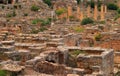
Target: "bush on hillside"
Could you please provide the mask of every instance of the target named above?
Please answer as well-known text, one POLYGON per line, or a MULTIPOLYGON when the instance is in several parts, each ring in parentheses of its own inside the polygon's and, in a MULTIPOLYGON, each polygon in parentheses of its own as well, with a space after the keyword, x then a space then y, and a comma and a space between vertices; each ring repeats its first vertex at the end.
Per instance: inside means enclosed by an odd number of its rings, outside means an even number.
POLYGON ((78 5, 79 3, 80 5, 81 0, 76 0, 78 5))
POLYGON ((61 9, 57 9, 55 12, 58 16, 68 11, 64 8, 59 8, 61 9))
POLYGON ((51 23, 51 19, 49 18, 47 19, 34 19, 32 22, 32 24, 36 24, 41 23, 41 26, 45 26, 50 24, 51 23))
POLYGON ((40 9, 39 6, 35 5, 32 5, 31 10, 32 11, 38 11, 40 9))
POLYGON ((47 4, 49 6, 51 6, 52 5, 51 0, 43 0, 43 2, 47 4))
POLYGON ((81 23, 81 25, 83 25, 90 24, 94 22, 92 19, 88 18, 84 18, 81 23))
POLYGON ((120 8, 117 10, 118 14, 120 14, 120 8))
POLYGON ((109 3, 107 6, 108 9, 111 10, 117 10, 118 8, 118 6, 117 5, 113 3, 109 3))

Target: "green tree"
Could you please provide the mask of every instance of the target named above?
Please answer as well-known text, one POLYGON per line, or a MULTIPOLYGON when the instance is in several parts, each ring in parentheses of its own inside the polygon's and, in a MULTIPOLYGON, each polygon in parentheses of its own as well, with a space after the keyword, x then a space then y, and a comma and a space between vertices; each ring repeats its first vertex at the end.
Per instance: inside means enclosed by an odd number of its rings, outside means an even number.
POLYGON ((78 5, 79 3, 80 5, 81 0, 76 0, 78 5))
POLYGON ((109 3, 107 6, 108 9, 111 10, 117 10, 119 8, 116 4, 112 3, 109 3))
POLYGON ((47 4, 49 6, 51 6, 52 5, 51 0, 43 0, 43 2, 47 4))

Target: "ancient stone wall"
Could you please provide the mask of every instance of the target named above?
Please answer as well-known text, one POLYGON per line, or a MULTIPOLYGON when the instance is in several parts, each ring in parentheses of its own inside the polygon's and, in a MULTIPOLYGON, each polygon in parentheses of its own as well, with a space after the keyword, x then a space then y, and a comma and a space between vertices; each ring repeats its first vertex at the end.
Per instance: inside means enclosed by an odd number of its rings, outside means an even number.
POLYGON ((69 67, 63 66, 65 65, 60 65, 52 63, 44 62, 40 62, 36 65, 37 71, 44 73, 55 75, 66 76, 68 74, 72 74, 74 72, 78 74, 80 75, 78 76, 82 76, 84 72, 83 71, 85 70, 79 69, 73 69, 69 67))
POLYGON ((99 45, 94 45, 97 46, 104 48, 111 48, 115 50, 115 51, 119 51, 120 49, 120 40, 119 39, 117 40, 113 40, 101 42, 99 45))

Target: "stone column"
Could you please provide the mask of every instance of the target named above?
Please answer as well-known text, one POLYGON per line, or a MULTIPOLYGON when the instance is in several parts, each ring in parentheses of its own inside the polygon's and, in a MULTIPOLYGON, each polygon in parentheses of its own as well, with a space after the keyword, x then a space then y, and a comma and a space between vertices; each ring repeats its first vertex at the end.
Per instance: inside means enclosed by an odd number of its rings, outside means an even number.
POLYGON ((104 21, 105 17, 104 18, 105 14, 104 9, 104 5, 102 3, 101 8, 101 14, 100 12, 101 21, 104 21))
POLYGON ((90 17, 91 9, 90 5, 88 5, 87 10, 87 17, 90 17))
POLYGON ((13 6, 15 3, 15 1, 13 0, 12 1, 13 6))
POLYGON ((80 18, 80 20, 82 20, 84 16, 83 13, 83 11, 81 11, 80 18))
POLYGON ((97 4, 95 4, 94 9, 94 20, 97 20, 98 16, 98 9, 97 4))
POLYGON ((77 17, 76 15, 77 19, 79 19, 80 13, 80 8, 81 7, 77 6, 77 17))
POLYGON ((104 5, 104 12, 107 13, 107 5, 104 5))
POLYGON ((84 0, 81 0, 81 4, 80 8, 81 6, 80 10, 81 9, 80 15, 80 19, 81 21, 84 17, 84 0))
POLYGON ((72 16, 72 10, 71 6, 68 6, 67 10, 68 12, 68 20, 69 22, 69 17, 72 16))

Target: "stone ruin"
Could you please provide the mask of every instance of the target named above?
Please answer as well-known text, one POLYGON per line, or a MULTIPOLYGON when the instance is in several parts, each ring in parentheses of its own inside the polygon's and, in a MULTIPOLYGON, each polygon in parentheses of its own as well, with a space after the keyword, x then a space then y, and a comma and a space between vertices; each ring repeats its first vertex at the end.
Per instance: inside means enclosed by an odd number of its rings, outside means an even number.
MULTIPOLYGON (((34 19, 38 17, 38 15, 36 15, 36 17, 31 16, 23 18, 20 18, 20 22, 23 21, 23 22, 24 23, 19 23, 19 22, 13 25, 14 24, 8 22, 8 23, 4 22, 4 17, 1 21, 0 32, 0 62, 3 66, 3 70, 5 70, 13 72, 21 72, 17 75, 23 75, 21 76, 29 75, 33 75, 54 76, 114 76, 114 68, 117 67, 118 69, 120 62, 120 53, 119 55, 120 45, 120 36, 119 38, 120 29, 111 29, 108 24, 103 25, 89 26, 91 25, 85 26, 83 26, 83 27, 85 31, 83 32, 76 32, 72 30, 67 26, 62 26, 61 24, 55 25, 51 27, 48 27, 49 29, 43 32, 39 32, 38 34, 28 34, 31 32, 27 30, 34 26, 32 26, 28 23, 24 24, 25 23, 24 21, 26 20, 30 20, 34 19), (95 40, 95 37, 98 33, 102 36, 100 40, 98 41, 95 40), (23 33, 23 30, 28 32, 23 33), (27 24, 27 26, 23 27, 21 27, 25 25, 27 24), (97 48, 97 47, 101 47, 102 48, 97 48), (16 70, 14 69, 17 68, 16 70)), ((107 9, 105 4, 101 4, 101 9, 100 13, 98 10, 97 3, 95 5, 93 10, 88 4, 87 10, 84 6, 79 6, 75 7, 70 5, 67 5, 63 3, 59 4, 59 1, 56 5, 56 7, 58 3, 60 6, 53 8, 56 9, 56 10, 60 8, 64 5, 67 10, 67 12, 56 18, 62 18, 66 17, 68 22, 70 20, 69 16, 75 16, 75 18, 81 20, 86 17, 94 18, 94 20, 98 20, 100 16, 100 21, 104 21, 106 19, 106 15, 107 9), (74 12, 73 9, 77 9, 74 12)), ((15 23, 15 20, 19 20, 19 18, 15 18, 9 21, 15 23)), ((21 0, 24 2, 28 3, 30 6, 30 2, 25 0, 21 0)), ((70 25, 70 27, 77 24, 71 23, 67 25, 70 25)), ((1 13, 1 18, 5 16, 5 13, 1 13)), ((8 6, 6 4, 5 10, 6 10, 8 6)), ((13 8, 13 5, 9 7, 13 8)), ((34 2, 33 0, 31 1, 34 2)))
MULTIPOLYGON (((10 60, 17 61, 19 65, 26 66, 25 69, 29 68, 39 73, 45 73, 55 75, 60 75, 65 76, 68 74, 77 74, 82 76, 85 75, 95 75, 108 76, 112 76, 113 72, 113 67, 114 63, 113 62, 114 60, 113 53, 114 55, 113 50, 108 49, 94 48, 86 48, 88 47, 81 48, 78 46, 85 45, 89 45, 86 43, 82 42, 82 38, 83 39, 81 34, 77 34, 71 33, 59 35, 58 33, 50 31, 46 31, 38 34, 14 34, 11 36, 9 35, 12 35, 7 32, 6 32, 9 37, 7 37, 3 40, 1 40, 0 48, 2 53, 8 58, 5 59, 10 60), (78 42, 79 40, 79 44, 78 42)), ((3 36, 5 36, 1 34, 1 38, 3 36)), ((3 61, 5 60, 0 60, 3 61)), ((26 75, 25 73, 24 75, 26 75)))
POLYGON ((52 54, 52 51, 51 52, 48 52, 46 53, 46 52, 45 53, 41 53, 40 56, 38 58, 36 58, 34 60, 30 60, 27 62, 27 64, 32 65, 34 64, 35 66, 33 66, 35 70, 40 72, 47 73, 47 74, 60 75, 62 74, 62 76, 66 76, 67 74, 73 74, 74 73, 74 74, 78 74, 80 76, 86 75, 87 76, 87 75, 101 75, 101 76, 113 76, 113 67, 114 67, 114 63, 110 63, 113 62, 114 56, 113 56, 113 50, 110 50, 109 51, 107 49, 101 49, 101 48, 79 48, 79 47, 64 47, 64 46, 60 46, 60 47, 58 47, 59 50, 55 52, 54 50, 52 54), (77 54, 77 56, 76 56, 76 61, 75 60, 72 61, 70 60, 71 57, 70 55, 70 52, 79 50, 80 52, 79 54, 77 54), (36 59, 38 59, 36 63, 36 59), (31 61, 33 64, 31 64, 31 61), (81 51, 83 51, 83 53, 81 51), (34 64, 35 62, 36 64, 34 64), (62 52, 60 53, 60 52, 62 52), (49 53, 47 54, 47 53, 49 53), (45 56, 45 55, 47 55, 45 56), (68 62, 70 62, 68 63, 68 62), (51 53, 51 54, 50 53, 51 53), (69 61, 70 60, 70 61, 69 61), (33 61, 34 61, 34 62, 33 61), (76 65, 75 65, 76 64, 76 65), (74 66, 73 66, 74 65, 74 66))
POLYGON ((84 4, 85 2, 88 3, 85 1, 81 1, 81 4, 79 5, 75 5, 77 7, 72 6, 74 5, 74 3, 73 1, 73 5, 68 4, 70 5, 68 5, 64 3, 60 3, 58 2, 54 3, 54 8, 52 9, 56 10, 63 9, 61 8, 66 7, 67 12, 64 13, 56 17, 57 18, 62 19, 66 18, 68 20, 66 21, 71 21, 70 17, 75 17, 76 20, 80 20, 80 21, 84 18, 86 17, 91 18, 92 18, 96 21, 98 21, 99 18, 100 21, 104 21, 106 18, 106 16, 105 16, 107 12, 107 8, 106 4, 103 3, 105 2, 100 1, 102 2, 101 7, 100 13, 98 9, 97 0, 95 3, 94 9, 91 8, 89 4, 88 4, 87 9, 85 5, 84 7, 84 4), (76 9, 76 11, 72 10, 75 9, 76 9), (99 17, 100 15, 100 19, 99 17))

